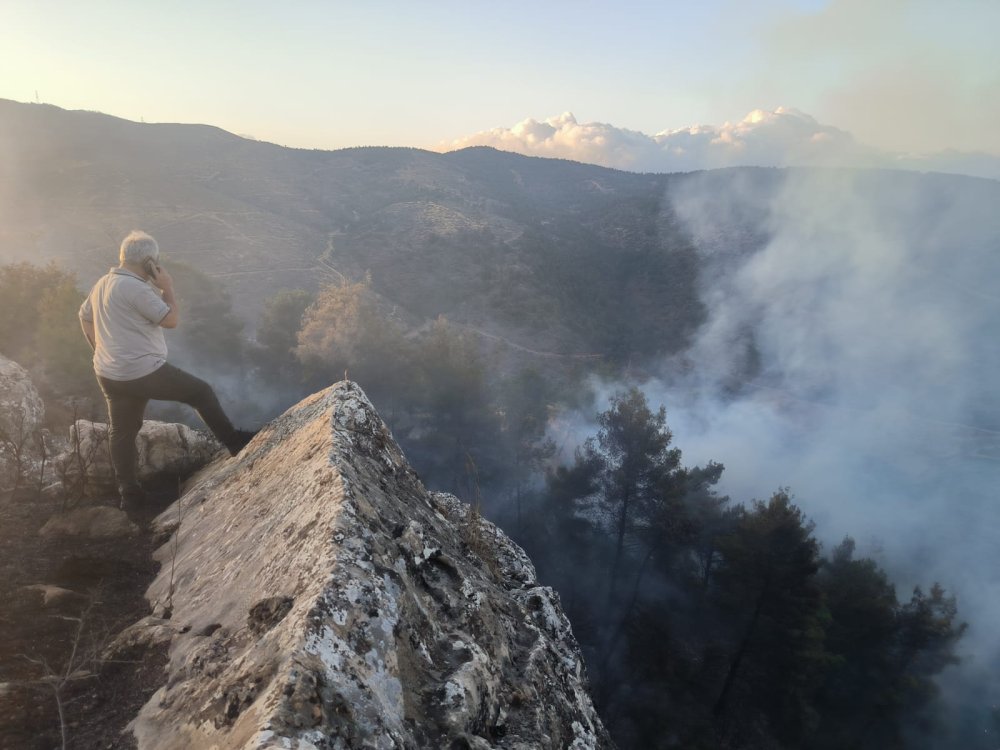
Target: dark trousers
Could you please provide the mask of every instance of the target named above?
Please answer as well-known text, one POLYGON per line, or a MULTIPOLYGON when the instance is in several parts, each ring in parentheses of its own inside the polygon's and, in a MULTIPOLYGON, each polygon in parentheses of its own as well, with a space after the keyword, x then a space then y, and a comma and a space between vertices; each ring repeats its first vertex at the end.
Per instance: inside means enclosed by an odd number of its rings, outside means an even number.
POLYGON ((208 383, 166 362, 151 374, 130 381, 119 381, 98 377, 98 381, 107 401, 110 423, 110 452, 119 487, 128 488, 137 486, 137 463, 136 438, 142 426, 144 411, 149 400, 156 400, 180 402, 193 407, 218 440, 228 447, 235 437, 234 427, 224 412, 214 391, 208 383))

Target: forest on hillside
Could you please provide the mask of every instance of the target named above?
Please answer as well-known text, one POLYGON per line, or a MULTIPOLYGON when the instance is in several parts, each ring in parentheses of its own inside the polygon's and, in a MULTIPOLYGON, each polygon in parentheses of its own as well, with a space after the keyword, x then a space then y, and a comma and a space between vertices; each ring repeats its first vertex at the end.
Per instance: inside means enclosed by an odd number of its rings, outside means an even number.
MULTIPOLYGON (((556 587, 585 655, 595 704, 622 748, 936 748, 938 679, 955 658, 964 629, 954 598, 935 581, 902 595, 876 561, 860 555, 852 537, 825 551, 790 488, 776 487, 765 499, 729 498, 717 491, 726 458, 690 467, 673 439, 665 407, 649 403, 640 388, 622 387, 606 403, 596 400, 584 369, 554 375, 537 370, 501 371, 481 339, 441 317, 425 331, 408 331, 364 281, 330 284, 316 293, 283 289, 266 300, 251 341, 218 283, 188 265, 171 263, 180 298, 183 324, 169 340, 174 362, 213 382, 230 411, 252 427, 308 394, 346 376, 363 386, 426 484, 479 506, 529 552, 543 582, 556 587), (551 426, 570 411, 591 413, 596 430, 569 459, 560 461, 551 426)), ((0 352, 30 369, 45 396, 53 429, 84 404, 99 419, 104 412, 75 315, 83 295, 73 275, 57 266, 0 266, 0 352)), ((170 407, 157 415, 191 422, 192 415, 170 407)))

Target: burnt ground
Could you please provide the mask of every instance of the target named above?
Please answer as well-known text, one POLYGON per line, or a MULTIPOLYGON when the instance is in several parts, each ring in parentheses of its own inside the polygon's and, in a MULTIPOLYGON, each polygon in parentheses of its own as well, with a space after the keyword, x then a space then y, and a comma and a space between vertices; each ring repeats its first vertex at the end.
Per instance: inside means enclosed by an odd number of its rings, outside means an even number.
MULTIPOLYGON (((105 540, 40 538, 37 530, 62 507, 60 503, 29 497, 0 496, 0 750, 48 750, 65 747, 75 750, 135 748, 135 741, 125 727, 163 680, 166 649, 131 655, 113 662, 101 660, 101 652, 118 632, 150 612, 143 594, 159 568, 150 557, 156 545, 148 530, 133 538, 105 540), (24 588, 37 584, 57 586, 75 593, 58 603, 44 604, 41 592, 24 588), (60 720, 55 691, 57 686, 64 719, 60 720), (64 680, 68 666, 75 678, 64 680)), ((132 518, 143 526, 177 496, 175 489, 154 492, 147 507, 132 518)))

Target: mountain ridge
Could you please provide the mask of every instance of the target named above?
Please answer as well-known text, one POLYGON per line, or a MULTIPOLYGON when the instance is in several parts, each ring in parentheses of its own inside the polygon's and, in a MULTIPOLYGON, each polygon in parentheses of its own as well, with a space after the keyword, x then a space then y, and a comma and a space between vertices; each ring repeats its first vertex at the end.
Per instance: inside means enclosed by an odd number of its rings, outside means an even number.
MULTIPOLYGON (((0 102, 0 261, 56 259, 76 273, 84 289, 115 261, 118 241, 138 226, 157 236, 166 257, 195 265, 229 293, 239 318, 252 326, 266 298, 283 287, 315 291, 323 285, 372 276, 372 291, 413 330, 440 316, 533 349, 560 352, 600 352, 614 362, 640 361, 682 351, 707 316, 700 288, 711 258, 734 257, 762 248, 768 236, 746 231, 747 215, 756 226, 787 176, 827 172, 752 167, 680 174, 638 174, 558 159, 531 157, 480 147, 442 154, 406 147, 357 147, 335 151, 294 149, 242 138, 212 126, 175 124, 147 125, 96 113, 66 111, 53 106, 0 102), (738 192, 739 215, 720 214, 718 237, 726 252, 705 256, 704 244, 676 214, 677 198, 699 190, 710 195, 738 192)), ((934 183, 938 190, 989 196, 1000 183, 954 176, 875 172, 891 187, 934 183)), ((871 184, 868 172, 850 172, 871 184)), ((873 183, 873 198, 886 192, 873 183)))

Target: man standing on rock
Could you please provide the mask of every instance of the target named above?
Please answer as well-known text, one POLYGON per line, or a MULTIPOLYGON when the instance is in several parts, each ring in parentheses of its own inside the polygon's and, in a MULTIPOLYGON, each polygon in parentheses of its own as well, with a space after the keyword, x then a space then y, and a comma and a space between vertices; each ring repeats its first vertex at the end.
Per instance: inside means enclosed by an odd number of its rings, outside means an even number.
POLYGON ((79 315, 84 334, 94 351, 93 363, 97 379, 107 401, 110 423, 110 450, 123 506, 135 505, 146 498, 137 480, 137 454, 135 440, 142 425, 145 408, 149 400, 177 401, 193 407, 218 440, 235 456, 254 434, 235 429, 223 410, 211 385, 168 363, 163 328, 176 328, 179 321, 179 311, 170 274, 158 265, 159 248, 152 236, 140 231, 133 231, 123 240, 120 250, 120 264, 97 282, 80 308, 79 315))

